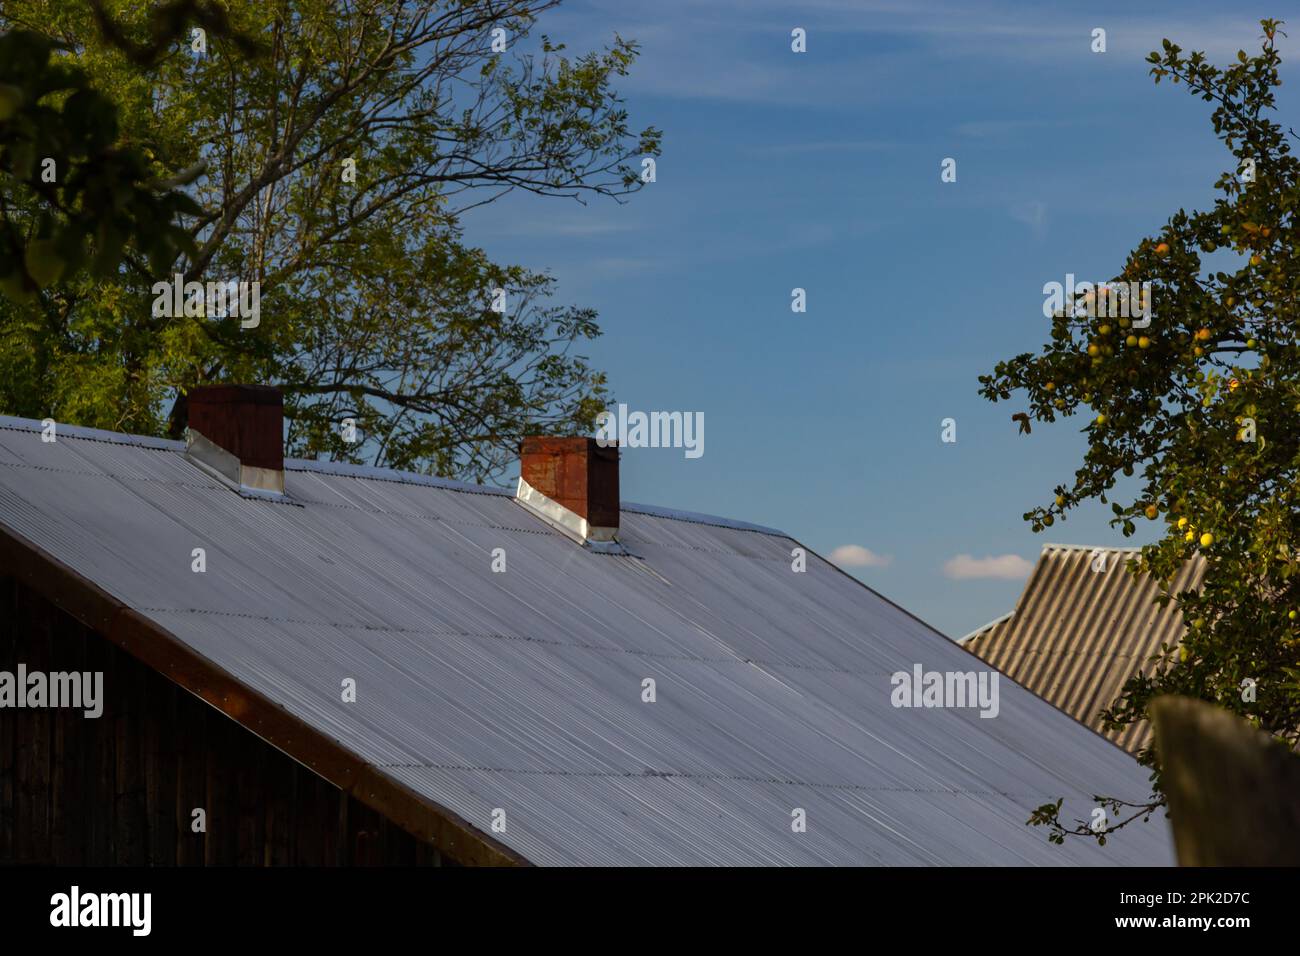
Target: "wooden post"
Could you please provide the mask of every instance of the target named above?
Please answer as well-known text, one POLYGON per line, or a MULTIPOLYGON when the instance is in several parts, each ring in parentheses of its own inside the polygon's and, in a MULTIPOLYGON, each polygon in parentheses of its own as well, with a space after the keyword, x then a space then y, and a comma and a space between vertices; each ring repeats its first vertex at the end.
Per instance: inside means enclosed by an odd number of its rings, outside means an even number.
POLYGON ((1150 709, 1162 769, 1162 786, 1167 796, 1178 861, 1181 866, 1300 866, 1300 756, 1231 713, 1199 700, 1167 695, 1152 702, 1150 709))

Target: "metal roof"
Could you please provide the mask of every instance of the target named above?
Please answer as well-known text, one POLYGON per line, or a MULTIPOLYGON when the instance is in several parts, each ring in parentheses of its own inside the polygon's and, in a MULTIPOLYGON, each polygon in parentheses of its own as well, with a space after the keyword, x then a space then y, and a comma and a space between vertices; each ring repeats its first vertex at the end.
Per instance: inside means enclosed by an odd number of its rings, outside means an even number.
POLYGON ((990 632, 997 628, 1013 616, 1014 611, 1008 612, 989 622, 962 637, 957 639, 957 643, 969 647, 966 643, 975 638, 990 632))
POLYGON ((1050 845, 1044 831, 1024 825, 1031 808, 1063 796, 1068 817, 1088 820, 1094 792, 1137 800, 1148 793, 1147 774, 1130 756, 1024 689, 1002 680, 999 716, 985 720, 973 709, 902 709, 891 706, 892 672, 980 670, 979 659, 809 551, 806 573, 792 573, 793 538, 728 521, 649 508, 623 508, 620 538, 632 556, 594 554, 554 531, 498 490, 346 466, 287 461, 286 502, 239 496, 185 459, 180 444, 61 427, 57 442, 42 443, 39 423, 0 418, 0 523, 158 625, 216 666, 374 768, 537 864, 799 865, 1170 864, 1174 855, 1164 820, 1135 824, 1100 848, 1088 839, 1050 845), (341 680, 357 680, 357 702, 341 702, 341 680), (191 550, 206 550, 206 573, 191 571, 191 550), (806 810, 807 832, 792 832, 793 809, 806 810), (656 680, 656 702, 641 701, 644 678, 656 680), (490 570, 496 547, 507 555, 506 573, 490 570), (491 833, 492 813, 505 810, 506 832, 491 833))
MULTIPOLYGON (((1177 645, 1183 633, 1181 614, 1172 600, 1164 609, 1153 602, 1160 589, 1152 579, 1130 575, 1124 565, 1139 549, 1046 544, 1014 611, 963 638, 960 644, 1024 686, 1133 753, 1151 744, 1151 727, 1146 720, 1115 731, 1106 731, 1098 714, 1116 700, 1124 683, 1140 670, 1151 671, 1151 659, 1164 644, 1177 645), (1095 570, 1097 555, 1105 555, 1104 570, 1095 570)), ((1199 587, 1205 564, 1199 556, 1185 565, 1171 584, 1171 594, 1199 587)))

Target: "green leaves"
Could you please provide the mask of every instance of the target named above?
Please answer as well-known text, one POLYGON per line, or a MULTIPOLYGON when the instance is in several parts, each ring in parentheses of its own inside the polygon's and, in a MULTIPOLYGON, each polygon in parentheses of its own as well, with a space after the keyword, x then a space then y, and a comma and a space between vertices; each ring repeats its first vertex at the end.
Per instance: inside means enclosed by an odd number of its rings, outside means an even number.
MULTIPOLYGON (((499 265, 462 239, 461 214, 514 188, 552 196, 617 196, 643 187, 635 173, 640 157, 659 152, 658 129, 634 130, 612 84, 635 61, 636 45, 617 37, 608 49, 574 55, 547 40, 536 55, 494 54, 483 41, 483 5, 398 2, 340 8, 329 0, 230 0, 219 5, 176 0, 142 9, 113 4, 113 16, 67 4, 52 19, 43 0, 6 0, 6 14, 74 44, 80 71, 50 38, 13 34, 0 61, 0 81, 20 91, 10 123, 0 120, 0 182, 7 204, 0 244, 0 300, 0 409, 149 434, 166 432, 174 391, 212 380, 276 382, 286 389, 290 452, 487 480, 503 473, 526 430, 566 433, 590 429, 607 396, 604 378, 579 353, 600 332, 594 310, 548 302, 553 284, 539 268, 499 265), (153 315, 151 283, 177 273, 196 281, 259 281, 262 322, 255 331, 216 317, 153 315), (208 52, 193 56, 186 38, 194 21, 208 27, 208 52), (344 442, 338 425, 353 417, 360 442, 344 442), (259 56, 246 56, 240 37, 265 43, 259 56), (58 178, 42 182, 42 162, 55 158, 58 178), (497 289, 506 291, 504 311, 492 308, 497 289)), ((524 0, 492 22, 508 30, 512 50, 550 0, 524 0)))
POLYGON ((0 36, 0 187, 5 202, 0 220, 0 291, 12 301, 29 304, 34 294, 74 275, 86 263, 86 245, 95 244, 94 267, 99 276, 117 272, 130 245, 146 253, 155 270, 167 269, 180 252, 193 248, 188 234, 174 226, 178 216, 203 212, 189 196, 145 184, 149 165, 141 153, 119 143, 118 111, 112 101, 91 86, 84 73, 55 57, 59 45, 31 31, 13 31, 0 36))
MULTIPOLYGON (((1085 456, 1056 503, 1034 507, 1025 515, 1037 528, 1088 499, 1111 501, 1112 526, 1131 536, 1143 522, 1164 521, 1161 539, 1142 549, 1139 568, 1169 587, 1190 561, 1205 562, 1200 588, 1164 596, 1178 602, 1188 629, 1180 646, 1167 648, 1127 684, 1106 715, 1116 728, 1145 719, 1147 702, 1161 693, 1199 696, 1252 720, 1294 747, 1300 727, 1300 692, 1289 675, 1300 659, 1300 593, 1300 431, 1294 426, 1300 409, 1300 260, 1295 241, 1295 211, 1300 204, 1300 166, 1292 152, 1293 135, 1271 119, 1280 60, 1274 45, 1279 23, 1264 20, 1261 53, 1220 68, 1168 41, 1148 57, 1152 78, 1180 80, 1195 97, 1214 104, 1211 123, 1228 150, 1217 203, 1208 211, 1177 211, 1153 236, 1141 239, 1117 266, 1115 281, 1153 280, 1156 291, 1150 328, 1111 329, 1112 318, 1056 316, 1040 354, 1020 354, 980 379, 981 394, 995 402, 1024 391, 1030 420, 1050 422, 1091 409, 1105 427, 1089 426, 1085 456), (1259 688, 1257 699, 1245 700, 1240 689, 1247 678, 1259 688), (1253 176, 1242 176, 1246 158, 1253 176), (1213 253, 1213 272, 1204 258, 1213 253)), ((1147 752, 1141 759, 1154 767, 1157 755, 1147 752)))
POLYGON ((11 84, 0 84, 0 122, 7 121, 13 118, 21 107, 24 101, 23 92, 20 88, 11 84))
POLYGON ((49 239, 37 239, 28 243, 25 253, 25 265, 27 274, 39 288, 53 284, 63 273, 67 265, 66 261, 58 254, 55 242, 49 239))

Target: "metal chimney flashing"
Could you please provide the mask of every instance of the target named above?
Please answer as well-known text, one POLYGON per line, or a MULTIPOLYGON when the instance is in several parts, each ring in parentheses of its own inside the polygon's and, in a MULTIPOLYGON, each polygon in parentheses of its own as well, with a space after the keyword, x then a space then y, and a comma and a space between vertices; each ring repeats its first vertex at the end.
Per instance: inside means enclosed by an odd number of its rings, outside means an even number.
POLYGON ((618 529, 591 525, 587 520, 563 505, 550 498, 532 486, 521 475, 515 497, 516 502, 573 540, 595 551, 620 554, 626 553, 616 539, 618 529))
POLYGON ((284 471, 247 465, 234 455, 191 428, 187 428, 185 455, 191 462, 239 491, 262 495, 284 496, 284 471))

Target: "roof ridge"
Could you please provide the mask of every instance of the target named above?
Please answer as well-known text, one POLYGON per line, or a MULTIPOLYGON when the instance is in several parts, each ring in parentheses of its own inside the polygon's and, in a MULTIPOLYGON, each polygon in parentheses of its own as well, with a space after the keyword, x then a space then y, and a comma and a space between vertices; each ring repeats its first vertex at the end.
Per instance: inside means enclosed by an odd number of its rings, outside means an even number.
POLYGON ((363 465, 341 462, 285 458, 284 463, 286 471, 310 472, 407 484, 421 485, 462 492, 514 497, 509 489, 491 485, 483 485, 414 472, 368 465, 363 465))
POLYGON ((1043 543, 1040 555, 1050 550, 1077 551, 1086 551, 1090 552, 1101 551, 1113 553, 1139 553, 1143 549, 1139 546, 1086 545, 1059 543, 1043 543))
MULTIPOLYGON (((308 472, 426 486, 472 494, 483 494, 513 497, 513 492, 507 488, 477 484, 397 469, 338 462, 286 458, 283 463, 286 471, 308 472)), ((651 516, 789 538, 788 534, 778 529, 730 518, 658 506, 621 501, 619 510, 651 516)), ((184 453, 185 441, 149 437, 103 429, 57 423, 59 434, 73 438, 184 453)), ((42 421, 0 414, 0 429, 35 432, 41 432, 45 427, 42 421)))
POLYGON ((1015 608, 975 629, 957 640, 956 643, 963 644, 967 641, 988 631, 997 625, 1011 618, 1015 612, 1015 608))
POLYGON ((791 538, 788 534, 781 530, 735 519, 682 510, 623 501, 619 503, 621 510, 687 522, 748 531, 786 538, 791 538))
MULTIPOLYGON (((131 446, 152 448, 156 450, 184 451, 185 445, 184 441, 143 436, 96 428, 66 424, 53 419, 47 419, 55 422, 58 434, 75 438, 131 446)), ((0 429, 41 432, 45 429, 44 421, 0 414, 0 429)))

